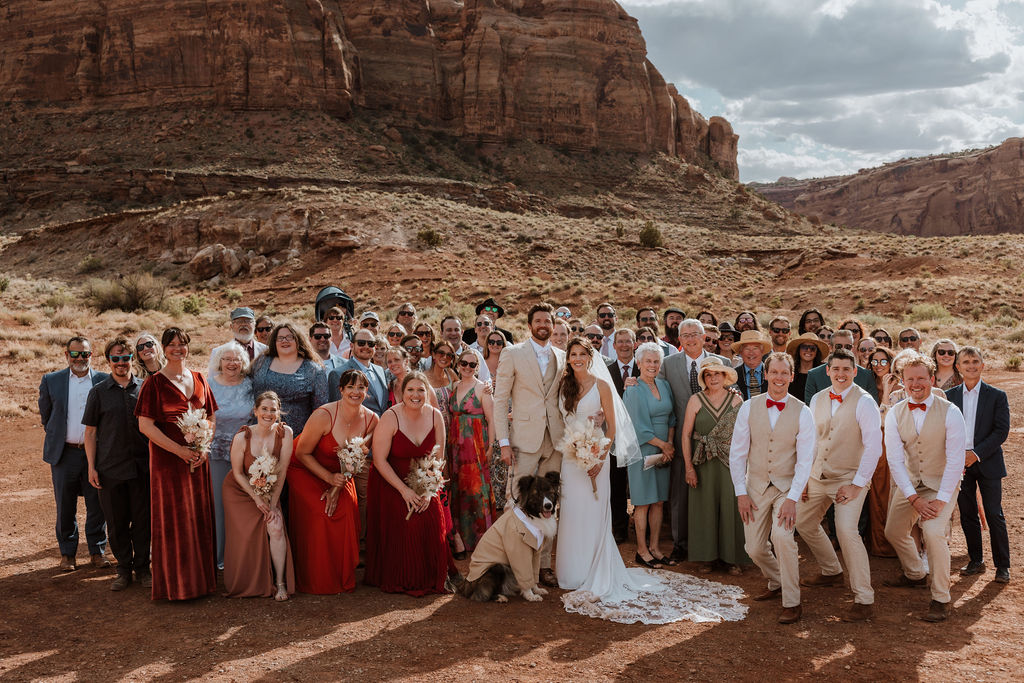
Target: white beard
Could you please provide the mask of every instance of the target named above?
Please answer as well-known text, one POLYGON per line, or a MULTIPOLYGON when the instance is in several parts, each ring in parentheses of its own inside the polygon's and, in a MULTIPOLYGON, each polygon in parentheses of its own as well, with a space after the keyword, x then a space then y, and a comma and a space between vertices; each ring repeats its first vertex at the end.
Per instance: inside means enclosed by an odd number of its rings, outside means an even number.
POLYGON ((247 345, 254 337, 254 333, 250 333, 246 335, 241 335, 237 333, 234 335, 234 339, 238 342, 243 345, 247 345))

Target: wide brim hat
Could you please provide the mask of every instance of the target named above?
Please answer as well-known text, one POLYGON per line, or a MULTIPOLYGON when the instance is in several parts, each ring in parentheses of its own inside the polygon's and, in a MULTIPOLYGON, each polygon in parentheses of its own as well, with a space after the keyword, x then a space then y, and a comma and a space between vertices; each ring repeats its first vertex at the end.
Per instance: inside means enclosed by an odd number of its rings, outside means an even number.
POLYGON ((723 363, 720 358, 713 356, 708 356, 701 361, 698 367, 697 379, 698 383, 702 390, 706 388, 704 377, 706 371, 722 372, 726 377, 725 385, 728 386, 736 383, 738 379, 737 371, 730 366, 723 363))
POLYGON ((737 331, 731 323, 727 321, 723 321, 718 325, 718 329, 720 333, 729 333, 735 335, 739 333, 737 331))
POLYGON ((791 355, 795 355, 801 345, 808 344, 812 344, 816 346, 823 357, 827 356, 831 352, 828 344, 822 340, 813 332, 806 332, 790 340, 786 348, 787 353, 791 355))
POLYGON ((764 354, 769 353, 772 349, 771 342, 764 337, 758 330, 744 330, 740 336, 739 340, 735 342, 731 346, 733 353, 738 354, 743 346, 749 344, 757 344, 761 346, 764 354))
MULTIPOLYGON (((476 315, 479 315, 488 307, 496 309, 496 314, 498 318, 503 317, 505 312, 503 307, 498 304, 493 298, 489 298, 477 305, 475 311, 476 315)), ((489 313, 493 311, 488 311, 489 313)))

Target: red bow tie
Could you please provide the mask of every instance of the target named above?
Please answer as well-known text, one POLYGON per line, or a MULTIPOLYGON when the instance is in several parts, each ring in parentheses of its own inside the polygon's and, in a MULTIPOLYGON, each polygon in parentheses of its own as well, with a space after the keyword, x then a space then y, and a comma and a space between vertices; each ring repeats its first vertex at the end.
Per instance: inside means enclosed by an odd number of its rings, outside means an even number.
POLYGON ((830 399, 834 401, 839 401, 837 402, 842 403, 843 399, 841 395, 842 394, 838 394, 832 393, 830 390, 829 395, 830 399))
POLYGON ((770 408, 774 407, 781 411, 785 408, 786 403, 783 401, 775 401, 771 399, 767 399, 767 406, 770 410, 770 408))
POLYGON ((926 403, 917 403, 909 402, 909 406, 910 410, 921 409, 919 410, 926 411, 927 406, 926 403))

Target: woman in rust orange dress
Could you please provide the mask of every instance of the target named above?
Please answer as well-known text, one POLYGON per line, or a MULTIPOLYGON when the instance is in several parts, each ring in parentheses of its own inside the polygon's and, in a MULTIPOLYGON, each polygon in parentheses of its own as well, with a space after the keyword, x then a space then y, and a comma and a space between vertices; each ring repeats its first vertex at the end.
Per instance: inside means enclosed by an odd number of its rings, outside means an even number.
POLYGON ((297 440, 288 478, 291 495, 289 503, 291 541, 296 560, 297 589, 301 592, 315 594, 333 594, 353 591, 356 585, 355 571, 359 561, 359 515, 354 478, 342 474, 337 452, 338 447, 355 437, 365 438, 364 453, 369 454, 370 440, 378 421, 378 417, 362 405, 368 388, 368 380, 361 371, 350 369, 342 373, 339 383, 341 399, 324 405, 314 411, 297 440))
POLYGON ((150 441, 152 599, 186 600, 210 594, 216 590, 214 510, 207 453, 194 451, 187 447, 185 438, 177 424, 177 419, 190 408, 204 409, 213 429, 217 404, 204 376, 183 366, 189 354, 190 335, 179 328, 169 328, 162 334, 161 343, 167 361, 164 367, 147 378, 140 390, 135 412, 140 430, 150 441))

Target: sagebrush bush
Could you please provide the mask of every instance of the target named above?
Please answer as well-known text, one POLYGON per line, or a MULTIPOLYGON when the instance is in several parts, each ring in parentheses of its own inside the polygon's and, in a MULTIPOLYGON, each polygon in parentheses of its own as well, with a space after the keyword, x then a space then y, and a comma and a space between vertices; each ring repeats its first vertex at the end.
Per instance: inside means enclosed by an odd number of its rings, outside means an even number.
POLYGON ((639 233, 639 239, 641 247, 650 248, 655 248, 663 246, 664 242, 663 236, 659 228, 651 221, 647 221, 639 233))
POLYGON ((128 275, 116 280, 93 278, 85 285, 85 299, 100 312, 108 310, 121 310, 127 312, 142 310, 164 310, 167 303, 167 289, 166 284, 149 273, 142 272, 128 275))

